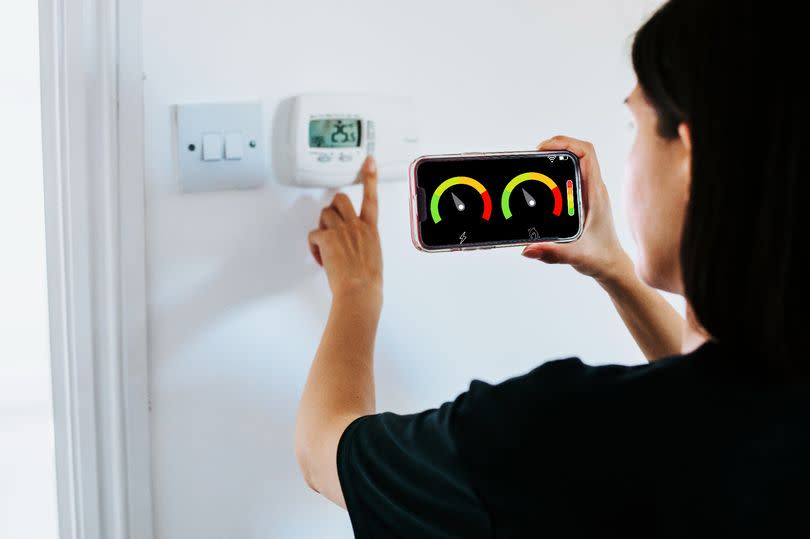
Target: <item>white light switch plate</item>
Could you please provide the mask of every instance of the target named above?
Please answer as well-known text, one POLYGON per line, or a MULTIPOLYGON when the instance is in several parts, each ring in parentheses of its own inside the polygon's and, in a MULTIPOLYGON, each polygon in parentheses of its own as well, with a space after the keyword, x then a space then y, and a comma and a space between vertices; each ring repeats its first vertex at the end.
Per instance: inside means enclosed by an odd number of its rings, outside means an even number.
POLYGON ((261 103, 216 103, 212 104, 192 104, 176 105, 178 171, 180 187, 183 192, 192 192, 255 188, 264 184, 266 175, 266 153, 261 103), (203 160, 203 137, 219 133, 223 142, 228 134, 232 143, 236 138, 234 134, 241 134, 242 156, 238 159, 226 159, 223 154, 219 160, 203 160))

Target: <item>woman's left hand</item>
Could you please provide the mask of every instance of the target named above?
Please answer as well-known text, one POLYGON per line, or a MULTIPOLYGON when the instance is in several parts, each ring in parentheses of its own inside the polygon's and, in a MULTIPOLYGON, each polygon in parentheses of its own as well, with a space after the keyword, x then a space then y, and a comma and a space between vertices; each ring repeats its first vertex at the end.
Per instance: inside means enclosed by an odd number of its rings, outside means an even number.
POLYGON ((346 193, 337 193, 331 203, 321 211, 319 228, 310 231, 308 238, 310 249, 315 259, 325 270, 334 299, 346 297, 381 300, 382 296, 382 256, 377 223, 378 210, 377 191, 377 174, 376 165, 373 158, 369 156, 363 164, 358 176, 365 187, 359 217, 346 193))

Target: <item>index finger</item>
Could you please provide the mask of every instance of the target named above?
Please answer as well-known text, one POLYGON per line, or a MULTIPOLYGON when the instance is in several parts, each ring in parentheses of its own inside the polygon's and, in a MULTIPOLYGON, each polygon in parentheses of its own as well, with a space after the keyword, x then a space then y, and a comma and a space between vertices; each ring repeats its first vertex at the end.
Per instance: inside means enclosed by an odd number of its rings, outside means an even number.
POLYGON ((363 199, 361 204, 360 219, 372 225, 376 226, 378 217, 378 194, 377 190, 378 178, 376 163, 372 156, 368 156, 361 167, 360 173, 364 187, 363 199))
POLYGON ((540 143, 536 149, 543 151, 567 150, 575 154, 579 159, 583 175, 589 185, 586 187, 586 191, 590 189, 592 172, 598 171, 599 166, 594 146, 589 142, 561 135, 557 135, 540 143))
POLYGON ((590 156, 595 158, 595 153, 593 145, 588 142, 570 137, 558 135, 540 143, 536 149, 543 151, 546 150, 568 150, 575 154, 578 158, 582 159, 590 156))

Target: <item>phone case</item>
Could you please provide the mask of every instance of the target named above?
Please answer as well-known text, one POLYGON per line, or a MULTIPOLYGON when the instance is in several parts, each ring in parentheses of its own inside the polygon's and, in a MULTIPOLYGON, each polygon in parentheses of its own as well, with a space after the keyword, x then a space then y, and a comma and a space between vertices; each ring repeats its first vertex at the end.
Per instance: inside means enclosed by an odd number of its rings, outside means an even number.
POLYGON ((581 173, 578 156, 567 150, 558 151, 521 151, 499 152, 469 152, 457 154, 441 154, 420 156, 411 163, 409 170, 409 202, 411 221, 411 238, 414 245, 420 251, 431 253, 457 251, 467 251, 505 247, 523 246, 540 242, 524 241, 503 241, 489 242, 485 244, 439 248, 429 248, 423 244, 420 233, 416 184, 416 168, 423 161, 437 159, 476 157, 524 156, 540 156, 563 155, 569 156, 575 162, 575 181, 578 193, 577 202, 579 221, 578 233, 573 237, 544 239, 543 243, 547 242, 566 243, 575 241, 581 236, 584 225, 584 220, 582 204, 581 173))

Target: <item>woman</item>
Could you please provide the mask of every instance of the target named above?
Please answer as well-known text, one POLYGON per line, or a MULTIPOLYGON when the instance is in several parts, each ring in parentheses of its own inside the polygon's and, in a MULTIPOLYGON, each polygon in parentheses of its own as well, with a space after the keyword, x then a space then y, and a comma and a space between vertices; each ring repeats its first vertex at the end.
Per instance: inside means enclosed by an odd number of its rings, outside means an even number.
POLYGON ((635 266, 617 240, 594 147, 577 139, 556 136, 538 145, 541 150, 572 150, 581 160, 587 216, 582 239, 570 244, 531 244, 521 254, 548 263, 564 263, 595 279, 607 292, 650 363, 638 366, 588 366, 575 358, 551 361, 524 375, 493 385, 474 380, 467 391, 438 408, 411 415, 375 414, 372 353, 382 301, 382 262, 377 228, 376 172, 371 159, 363 165, 364 196, 359 216, 343 193, 322 211, 320 226, 308 236, 312 253, 325 270, 333 295, 332 309, 302 397, 296 432, 297 457, 309 486, 348 509, 357 537, 548 537, 746 535, 780 536, 785 529, 809 538, 808 520, 801 518, 810 500, 810 363, 802 341, 808 320, 798 261, 807 259, 806 221, 807 187, 798 161, 808 152, 805 97, 799 97, 796 69, 771 69, 754 108, 755 71, 764 69, 770 48, 790 47, 794 34, 778 32, 760 15, 755 42, 752 2, 670 0, 637 33, 631 53, 638 83, 626 101, 637 123, 626 184, 630 222, 641 254, 635 266), (688 315, 684 321, 654 289, 684 295, 688 315))

